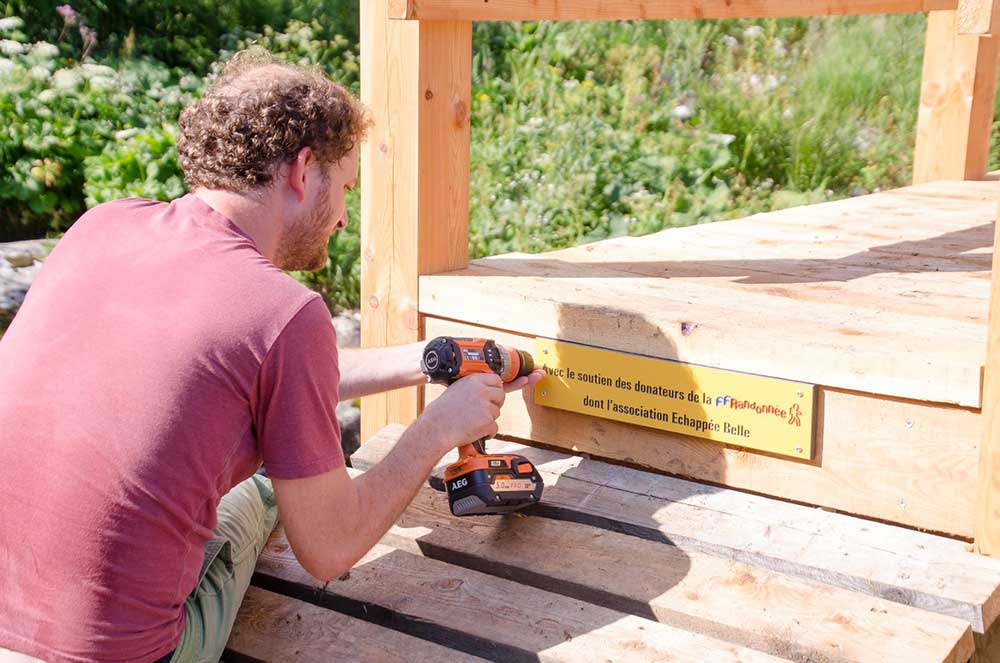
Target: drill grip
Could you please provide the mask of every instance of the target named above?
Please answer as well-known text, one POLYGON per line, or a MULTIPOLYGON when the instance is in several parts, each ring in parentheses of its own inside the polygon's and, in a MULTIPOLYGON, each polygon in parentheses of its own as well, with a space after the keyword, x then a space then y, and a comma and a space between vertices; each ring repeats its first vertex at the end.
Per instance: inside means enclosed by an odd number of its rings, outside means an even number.
POLYGON ((484 437, 472 443, 460 446, 459 449, 459 458, 462 459, 479 455, 486 455, 486 450, 485 443, 488 438, 484 437))

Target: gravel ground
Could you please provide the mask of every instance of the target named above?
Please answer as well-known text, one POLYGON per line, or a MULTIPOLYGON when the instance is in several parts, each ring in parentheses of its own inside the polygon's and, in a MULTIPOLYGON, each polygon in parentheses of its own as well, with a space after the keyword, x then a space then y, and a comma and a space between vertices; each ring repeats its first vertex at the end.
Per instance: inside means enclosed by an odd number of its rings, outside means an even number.
POLYGON ((10 243, 0 243, 0 328, 5 327, 20 305, 34 277, 41 267, 42 261, 54 244, 54 240, 30 240, 10 243))
MULTIPOLYGON (((18 309, 33 279, 41 267, 44 258, 55 244, 55 240, 29 240, 10 243, 0 243, 0 335, 18 309)), ((353 402, 340 402, 337 408, 337 416, 341 427, 343 448, 348 458, 360 445, 360 410, 353 402)), ((346 311, 332 318, 340 347, 358 347, 360 343, 360 311, 346 311)))

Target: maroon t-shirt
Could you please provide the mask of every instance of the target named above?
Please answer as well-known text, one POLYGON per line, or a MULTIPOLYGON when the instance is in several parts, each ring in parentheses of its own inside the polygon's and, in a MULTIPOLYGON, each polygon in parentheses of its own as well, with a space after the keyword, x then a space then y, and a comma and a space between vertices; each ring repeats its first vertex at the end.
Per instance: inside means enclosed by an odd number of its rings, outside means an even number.
POLYGON ((339 377, 335 334, 323 300, 263 258, 248 235, 197 197, 189 195, 168 204, 135 199, 103 204, 84 215, 57 245, 43 267, 0 346, 0 646, 54 661, 153 661, 174 649, 185 626, 184 602, 196 583, 221 496, 264 464, 270 477, 288 479, 321 474, 344 464, 335 412, 339 377))

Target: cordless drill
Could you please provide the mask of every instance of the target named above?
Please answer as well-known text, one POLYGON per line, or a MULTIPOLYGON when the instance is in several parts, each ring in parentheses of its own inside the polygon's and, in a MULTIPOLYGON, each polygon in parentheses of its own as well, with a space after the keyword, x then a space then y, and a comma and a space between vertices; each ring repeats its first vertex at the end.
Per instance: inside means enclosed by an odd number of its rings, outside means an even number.
MULTIPOLYGON (((544 484, 535 466, 525 456, 509 454, 487 454, 485 448, 486 437, 459 447, 459 460, 445 468, 444 481, 452 513, 456 516, 509 513, 540 501, 544 484)), ((531 373, 534 368, 533 357, 526 352, 501 346, 490 340, 475 338, 438 337, 427 343, 423 353, 421 367, 431 383, 449 385, 461 378, 476 373, 495 373, 506 383, 531 373)))

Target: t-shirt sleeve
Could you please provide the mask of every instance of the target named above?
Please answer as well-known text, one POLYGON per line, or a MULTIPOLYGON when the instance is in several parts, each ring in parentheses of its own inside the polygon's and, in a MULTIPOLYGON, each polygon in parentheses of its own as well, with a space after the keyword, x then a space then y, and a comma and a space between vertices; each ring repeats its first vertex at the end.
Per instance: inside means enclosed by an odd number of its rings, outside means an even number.
POLYGON ((336 335, 327 310, 321 299, 317 298, 307 303, 289 322, 271 347, 260 368, 253 416, 258 444, 268 476, 277 479, 294 479, 318 475, 344 465, 340 431, 336 413, 338 401, 339 373, 336 335))

